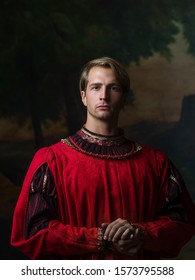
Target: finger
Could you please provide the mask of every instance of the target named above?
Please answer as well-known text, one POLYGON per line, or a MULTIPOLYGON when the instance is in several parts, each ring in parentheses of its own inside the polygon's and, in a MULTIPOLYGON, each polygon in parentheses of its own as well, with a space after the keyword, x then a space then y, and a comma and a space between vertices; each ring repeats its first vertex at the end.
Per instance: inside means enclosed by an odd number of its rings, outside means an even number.
POLYGON ((134 233, 131 233, 130 236, 131 241, 134 237, 134 233))
POLYGON ((111 241, 115 242, 120 239, 122 235, 130 225, 126 220, 120 220, 118 221, 114 224, 110 230, 109 234, 108 235, 108 240, 111 241))
POLYGON ((134 233, 134 229, 132 228, 127 228, 123 233, 121 236, 121 240, 130 239, 131 239, 131 235, 133 239, 134 233))
POLYGON ((112 242, 116 242, 120 239, 121 239, 125 231, 126 233, 126 231, 129 232, 129 230, 125 225, 120 227, 114 232, 113 233, 112 229, 109 235, 109 237, 112 242))
POLYGON ((141 229, 140 228, 136 228, 135 230, 134 237, 133 238, 138 241, 138 242, 143 240, 143 233, 141 229))
POLYGON ((104 227, 105 231, 104 234, 104 240, 107 240, 110 232, 112 228, 113 224, 113 222, 104 227))
POLYGON ((114 221, 109 224, 108 225, 106 228, 104 235, 104 240, 111 240, 111 236, 113 236, 116 231, 122 224, 122 222, 123 224, 125 220, 123 220, 119 218, 119 219, 114 220, 114 221), (110 237, 110 232, 112 232, 111 235, 110 237))
POLYGON ((128 239, 126 240, 133 238, 134 236, 135 229, 127 222, 123 225, 124 226, 119 227, 117 231, 116 231, 112 237, 111 233, 112 234, 110 231, 110 236, 108 237, 110 237, 112 242, 115 242, 119 240, 119 239, 123 240, 128 239))
POLYGON ((136 228, 134 233, 134 237, 137 238, 139 236, 140 232, 140 228, 136 228))
POLYGON ((106 227, 110 224, 108 223, 102 223, 101 227, 104 229, 106 229, 106 227))
POLYGON ((126 254, 128 254, 128 252, 131 248, 135 246, 136 244, 130 240, 121 240, 121 239, 117 242, 112 243, 112 245, 115 249, 116 250, 119 252, 126 254))
POLYGON ((120 225, 118 224, 114 224, 116 225, 111 226, 109 229, 107 228, 105 234, 107 238, 108 241, 116 241, 114 240, 113 239, 116 234, 116 236, 117 238, 116 232, 117 234, 118 229, 119 231, 120 225), (108 229, 108 232, 107 230, 108 229))
POLYGON ((116 250, 121 252, 127 249, 130 245, 132 241, 130 240, 120 240, 122 239, 118 240, 117 242, 112 242, 112 245, 116 250))
POLYGON ((139 237, 139 229, 137 228, 132 231, 134 232, 131 232, 130 237, 130 239, 138 239, 139 237))
POLYGON ((126 250, 131 248, 135 246, 136 244, 137 246, 137 241, 129 239, 127 240, 121 240, 121 239, 116 242, 112 244, 117 244, 117 246, 121 248, 126 249, 126 250))
POLYGON ((113 243, 113 247, 118 251, 124 254, 131 255, 133 255, 138 252, 140 248, 142 243, 135 243, 135 241, 133 240, 120 240, 117 242, 113 243))

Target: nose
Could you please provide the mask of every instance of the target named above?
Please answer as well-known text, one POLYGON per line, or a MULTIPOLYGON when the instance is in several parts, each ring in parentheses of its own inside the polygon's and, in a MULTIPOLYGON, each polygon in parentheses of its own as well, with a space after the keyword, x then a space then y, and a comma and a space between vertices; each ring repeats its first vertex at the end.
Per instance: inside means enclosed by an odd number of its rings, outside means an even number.
POLYGON ((109 92, 107 88, 106 87, 102 87, 100 91, 99 99, 102 100, 108 100, 109 96, 109 92))

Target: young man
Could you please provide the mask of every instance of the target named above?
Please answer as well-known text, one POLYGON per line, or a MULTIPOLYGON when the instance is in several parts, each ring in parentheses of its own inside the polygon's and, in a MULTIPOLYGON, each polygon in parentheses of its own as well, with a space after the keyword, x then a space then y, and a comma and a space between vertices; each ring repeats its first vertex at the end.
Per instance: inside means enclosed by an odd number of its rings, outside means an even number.
POLYGON ((11 240, 11 244, 20 250, 31 259, 157 259, 177 256, 181 248, 195 233, 195 208, 182 179, 178 171, 168 158, 161 152, 126 139, 122 130, 118 128, 118 118, 130 88, 130 82, 126 70, 116 61, 110 58, 103 57, 87 63, 83 69, 80 81, 81 100, 87 109, 87 117, 85 125, 74 135, 68 137, 52 146, 43 148, 37 152, 28 170, 14 214, 11 240))

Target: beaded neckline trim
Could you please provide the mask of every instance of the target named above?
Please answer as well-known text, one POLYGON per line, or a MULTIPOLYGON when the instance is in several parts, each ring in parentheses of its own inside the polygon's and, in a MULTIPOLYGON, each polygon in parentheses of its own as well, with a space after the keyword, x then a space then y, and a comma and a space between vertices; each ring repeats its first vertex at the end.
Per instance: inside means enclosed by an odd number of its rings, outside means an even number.
POLYGON ((90 143, 97 144, 103 146, 118 146, 124 143, 125 141, 124 135, 123 134, 121 130, 121 133, 119 135, 113 136, 106 136, 98 134, 91 132, 85 128, 83 127, 82 129, 77 132, 77 136, 78 134, 82 139, 87 141, 90 143))
POLYGON ((88 130, 86 134, 86 129, 81 129, 74 135, 61 140, 65 144, 74 149, 82 153, 95 157, 107 159, 122 159, 127 158, 131 156, 143 148, 139 143, 132 142, 127 139, 122 135, 116 136, 111 136, 107 137, 107 136, 96 135, 94 137, 93 133, 88 132, 88 130))

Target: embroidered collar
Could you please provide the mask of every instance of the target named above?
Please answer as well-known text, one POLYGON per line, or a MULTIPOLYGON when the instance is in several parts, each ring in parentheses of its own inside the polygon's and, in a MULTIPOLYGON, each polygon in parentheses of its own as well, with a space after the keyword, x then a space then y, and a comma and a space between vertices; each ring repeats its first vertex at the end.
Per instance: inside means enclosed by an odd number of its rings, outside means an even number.
POLYGON ((91 143, 95 143, 102 146, 111 146, 116 145, 116 146, 120 145, 125 142, 124 134, 122 129, 119 130, 119 134, 117 135, 111 136, 107 136, 99 134, 94 133, 90 131, 84 127, 82 127, 82 129, 76 133, 78 134, 84 139, 91 143))
POLYGON ((90 156, 108 159, 123 159, 129 157, 137 152, 142 149, 142 146, 125 138, 124 135, 123 130, 119 130, 119 135, 110 136, 106 136, 94 133, 88 130, 83 126, 77 133, 73 135, 61 140, 65 144, 75 149, 80 152, 81 152, 90 156))

